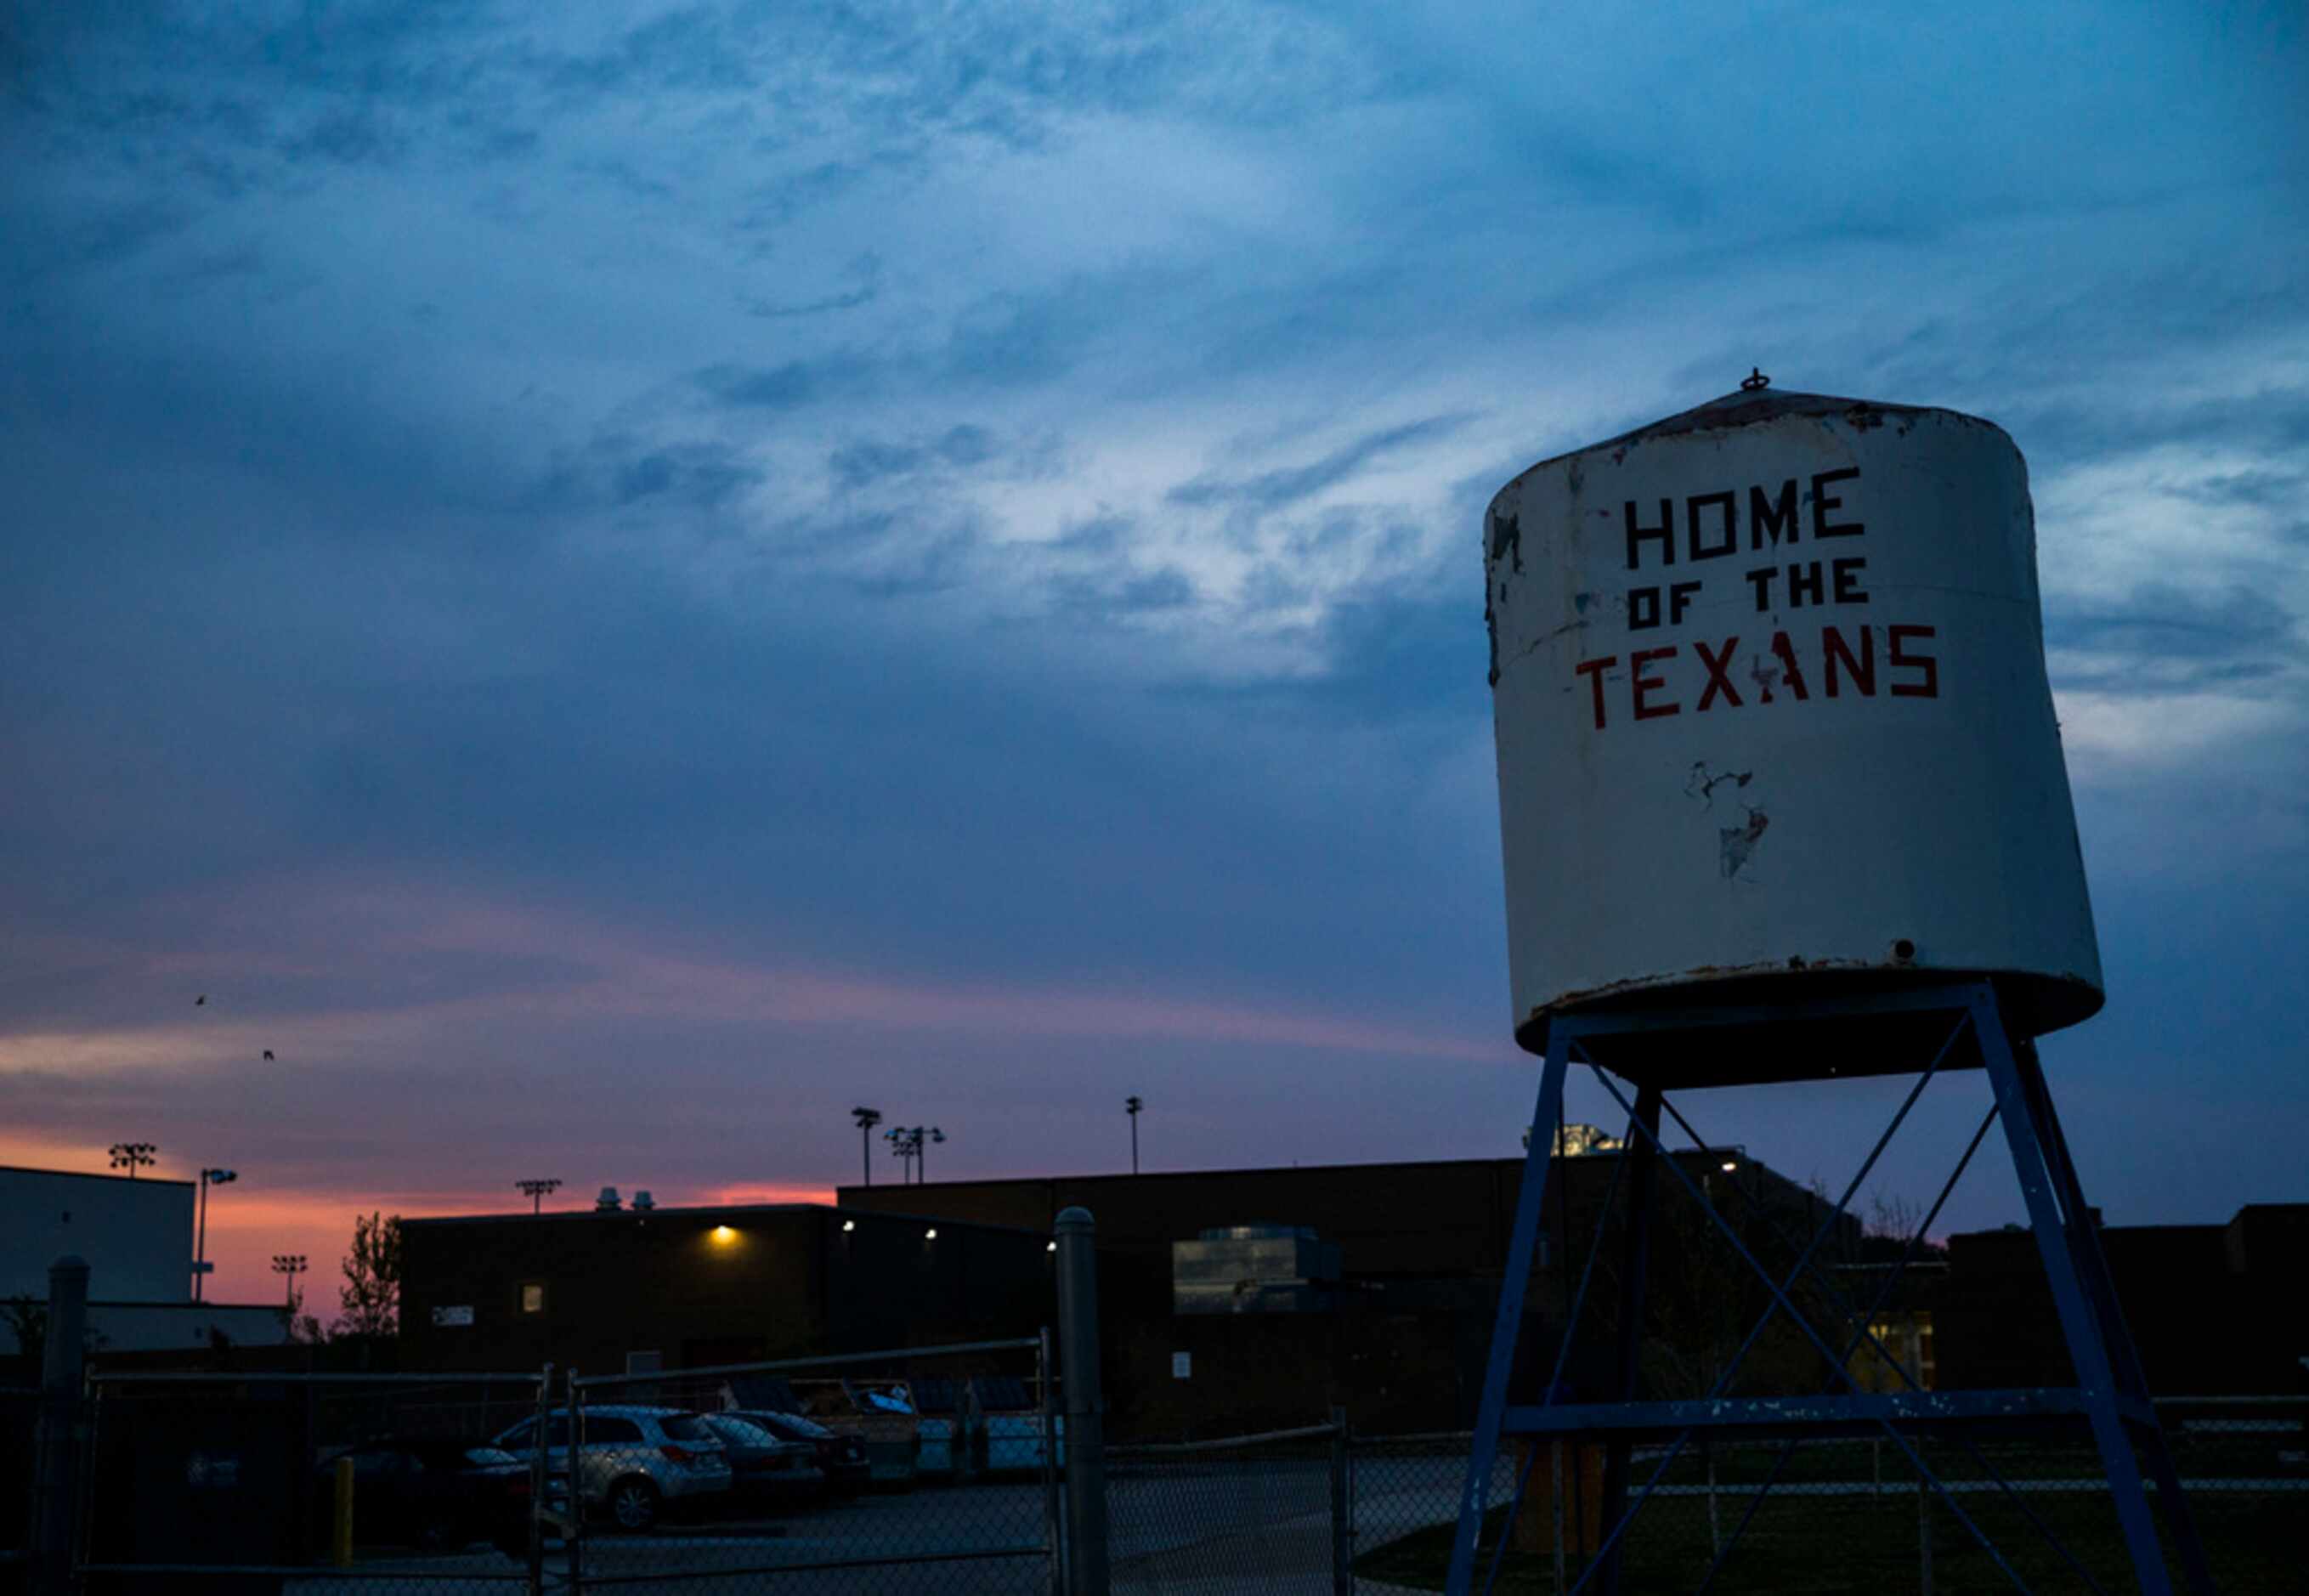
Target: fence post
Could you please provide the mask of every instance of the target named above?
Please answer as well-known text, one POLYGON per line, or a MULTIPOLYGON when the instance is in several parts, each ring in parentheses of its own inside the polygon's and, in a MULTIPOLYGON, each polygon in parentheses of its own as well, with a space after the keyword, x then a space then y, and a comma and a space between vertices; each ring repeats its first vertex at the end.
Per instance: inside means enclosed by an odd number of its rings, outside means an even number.
POLYGON ((541 1367, 534 1411, 535 1421, 531 1472, 531 1511, 526 1551, 527 1596, 541 1596, 544 1583, 545 1534, 550 1506, 550 1481, 547 1443, 551 1419, 553 1364, 549 1360, 541 1367))
POLYGON ((1109 1586, 1107 1504, 1104 1482, 1103 1404, 1101 1391, 1094 1221, 1088 1210, 1074 1205, 1059 1213, 1054 1228, 1058 1248, 1059 1332, 1065 1405, 1068 1596, 1107 1596, 1109 1586))
POLYGON ((1330 1467, 1333 1586, 1335 1596, 1350 1596, 1353 1584, 1353 1517, 1348 1425, 1345 1408, 1333 1407, 1330 1467))
POLYGON ((1065 1590, 1065 1574, 1061 1561, 1063 1537, 1059 1489, 1060 1445, 1055 1409, 1053 1343, 1051 1327, 1045 1325, 1039 1328, 1036 1358, 1036 1383, 1041 1443, 1045 1543, 1048 1549, 1047 1583, 1052 1596, 1057 1596, 1065 1590))
POLYGON ((565 1376, 566 1434, 563 1449, 566 1465, 568 1523, 563 1534, 566 1566, 566 1588, 573 1592, 584 1591, 584 1544, 587 1508, 583 1495, 583 1469, 580 1448, 580 1404, 583 1395, 576 1369, 573 1365, 565 1376))
MULTIPOLYGON (((1918 1480, 1918 1515, 1920 1565, 1920 1590, 1923 1596, 1934 1596, 1933 1552, 1932 1514, 1932 1492, 1927 1478, 1920 1471, 1918 1480)), ((1916 1443, 1919 1456, 1923 1454, 1924 1436, 1919 1433, 1916 1443)))
POLYGON ((1565 1475, 1567 1456, 1564 1441, 1558 1436, 1550 1440, 1552 1506, 1554 1591, 1558 1596, 1568 1591, 1565 1532, 1565 1475))
POLYGON ((31 1559, 30 1596, 65 1596, 71 1589, 75 1504, 78 1500, 79 1421, 85 1375, 86 1306, 90 1269, 84 1259, 67 1255, 51 1264, 30 1525, 28 1539, 31 1559))

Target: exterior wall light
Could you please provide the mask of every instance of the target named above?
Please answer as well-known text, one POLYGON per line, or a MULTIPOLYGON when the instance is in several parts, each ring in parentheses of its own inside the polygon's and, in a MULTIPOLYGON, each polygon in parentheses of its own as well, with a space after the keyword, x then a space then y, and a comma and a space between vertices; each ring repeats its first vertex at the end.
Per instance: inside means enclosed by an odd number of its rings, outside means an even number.
POLYGON ((856 1226, 855 1220, 845 1220, 841 1227, 843 1233, 854 1232, 856 1226))
POLYGON ((925 1240, 935 1240, 938 1235, 937 1228, 933 1227, 926 1229, 925 1234, 925 1240))
POLYGON ((1737 1161, 1727 1160, 1722 1163, 1721 1168, 1722 1171, 1728 1174, 1736 1171, 1738 1167, 1737 1161))
POLYGON ((712 1240, 716 1246, 724 1247, 730 1246, 737 1240, 739 1233, 730 1226, 724 1224, 715 1226, 709 1234, 712 1240))

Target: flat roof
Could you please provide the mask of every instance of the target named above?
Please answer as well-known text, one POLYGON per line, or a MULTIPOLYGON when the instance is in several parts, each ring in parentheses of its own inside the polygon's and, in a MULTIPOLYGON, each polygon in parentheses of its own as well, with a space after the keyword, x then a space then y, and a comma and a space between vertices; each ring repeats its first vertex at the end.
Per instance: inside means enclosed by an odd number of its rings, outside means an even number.
POLYGON ((616 1220, 644 1221, 661 1218, 720 1219, 780 1213, 809 1213, 846 1220, 861 1218, 888 1223, 911 1221, 1039 1238, 1045 1237, 1042 1230, 930 1214, 913 1215, 889 1210, 844 1210, 831 1204, 787 1203, 675 1206, 662 1205, 645 1209, 566 1209, 537 1213, 506 1212, 402 1219, 401 1224, 407 1228, 550 1222, 595 1222, 616 1220))
MULTIPOLYGON (((1142 1172, 1106 1171, 1094 1174, 1018 1175, 903 1184, 895 1186, 852 1183, 836 1186, 837 1193, 912 1189, 916 1187, 1011 1186, 1051 1183, 1084 1184, 1111 1181, 1146 1182, 1235 1176, 1284 1176, 1388 1170, 1430 1170, 1525 1165, 1526 1156, 1521 1153, 1463 1159, 1397 1160, 1177 1169, 1142 1172)), ((1766 1160, 1746 1153, 1743 1143, 1668 1149, 1670 1157, 1719 1159, 1727 1154, 1737 1154, 1742 1162, 1769 1168, 1766 1160)), ((1571 1160, 1604 1160, 1619 1156, 1626 1148, 1613 1147, 1563 1155, 1571 1160)))
POLYGON ((25 1166, 0 1165, 0 1174, 20 1173, 47 1177, 98 1180, 142 1186, 170 1186, 190 1187, 196 1183, 186 1179, 150 1176, 134 1178, 106 1172, 43 1169, 25 1166))

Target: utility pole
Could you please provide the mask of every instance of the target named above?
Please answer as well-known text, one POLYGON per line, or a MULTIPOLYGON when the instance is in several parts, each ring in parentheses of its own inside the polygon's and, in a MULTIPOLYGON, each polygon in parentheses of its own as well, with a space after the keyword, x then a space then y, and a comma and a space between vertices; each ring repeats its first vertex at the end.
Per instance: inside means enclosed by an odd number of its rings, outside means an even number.
POLYGON ((1126 1109, 1129 1117, 1131 1139, 1132 1171, 1135 1178, 1139 1172, 1139 1158, 1137 1124, 1137 1117, 1143 1108, 1143 1099, 1134 1094, 1126 1098, 1126 1109))
POLYGON ((860 1105, 851 1111, 861 1136, 861 1162, 865 1185, 871 1186, 870 1134, 873 1128, 881 1122, 883 1117, 880 1110, 860 1105))
POLYGON ((203 1299, 204 1279, 209 1271, 205 1257, 205 1220, 209 1191, 212 1186, 233 1183, 238 1178, 236 1171, 221 1168, 204 1168, 199 1171, 200 1192, 194 1280, 194 1299, 197 1302, 203 1299))
POLYGON ((532 1198, 533 1217, 541 1215, 541 1203, 543 1196, 557 1191, 563 1183, 559 1178, 530 1178, 518 1180, 515 1184, 517 1190, 532 1198))

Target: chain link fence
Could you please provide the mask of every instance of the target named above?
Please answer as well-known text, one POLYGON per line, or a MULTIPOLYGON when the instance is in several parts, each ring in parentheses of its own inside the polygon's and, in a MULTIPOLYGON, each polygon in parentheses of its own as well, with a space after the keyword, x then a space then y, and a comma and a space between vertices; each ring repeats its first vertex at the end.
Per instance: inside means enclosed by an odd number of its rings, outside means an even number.
MULTIPOLYGON (((1629 1500, 1648 1492, 1617 1544, 1625 1592, 1827 1592, 1895 1588, 1929 1591, 2130 1591, 2135 1583, 2096 1448, 2080 1426, 2072 1435, 2040 1431, 1961 1441, 1946 1437, 1768 1441, 1632 1448, 1629 1500), (1927 1486, 1924 1470, 1947 1488, 1945 1497, 1927 1486)), ((2309 1509, 2309 1398, 2232 1398, 2161 1402, 2158 1406, 2215 1580, 2223 1591, 2251 1592, 2304 1589, 2300 1524, 2309 1509)), ((1578 1590, 1613 1540, 1602 1510, 1605 1458, 1601 1445, 1547 1442, 1539 1453, 1504 1448, 1492 1477, 1476 1589, 1552 1592, 1578 1590)), ((1359 1587, 1442 1589, 1472 1437, 1448 1434, 1352 1441, 1351 1538, 1359 1587)))
POLYGON ((531 1464, 504 1445, 509 1431, 538 1412, 541 1376, 340 1376, 104 1373, 91 1379, 84 1410, 78 1568, 83 1589, 134 1593, 164 1585, 206 1591, 234 1584, 271 1589, 287 1580, 311 1596, 355 1587, 473 1591, 528 1582, 536 1482, 531 1464))
POLYGON ((1337 1422, 1217 1441, 1162 1445, 1110 1445, 1106 1453, 1106 1497, 1113 1589, 1131 1592, 1328 1592, 1351 1589, 1350 1486, 1345 1426, 1337 1422))
MULTIPOLYGON (((1043 1339, 601 1377, 98 1374, 82 1409, 77 1583, 90 1596, 171 1589, 309 1596, 577 1592, 587 1586, 679 1586, 699 1596, 879 1592, 1029 1592, 1063 1590, 1066 1438, 1043 1339)), ((2078 1430, 1634 1447, 1628 1489, 1643 1503, 1615 1544, 1603 1515, 1603 1449, 1577 1439, 1502 1452, 1490 1482, 1482 1567, 1499 1591, 1568 1592, 1597 1574, 1598 1551, 1617 1544, 1627 1592, 2124 1591, 2133 1583, 2097 1452, 2078 1430)), ((1336 1413, 1329 1422, 1219 1441, 1105 1447, 1105 1519, 1112 1589, 1131 1593, 1441 1590, 1470 1449, 1466 1432, 1360 1436, 1336 1413)), ((2219 1588, 2243 1592, 2302 1589, 2301 1523, 2309 1516, 2309 1398, 2203 1398, 2158 1405, 2219 1588)), ((0 1391, 0 1473, 14 1469, 28 1497, 37 1393, 0 1391)), ((0 1555, 0 1582, 21 1589, 22 1555, 0 1555)))
POLYGON ((1045 1343, 1034 1339, 670 1372, 649 1370, 569 1380, 566 1397, 512 1438, 532 1452, 542 1449, 563 1534, 554 1550, 559 1577, 568 1585, 675 1586, 698 1593, 944 1592, 977 1595, 1054 1589, 1063 1429, 1055 1411, 1045 1343))
POLYGON ((16 1596, 23 1590, 34 1485, 40 1394, 37 1389, 0 1387, 0 1504, 20 1505, 13 1510, 0 1509, 0 1596, 16 1596))

